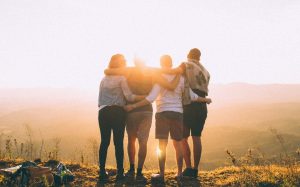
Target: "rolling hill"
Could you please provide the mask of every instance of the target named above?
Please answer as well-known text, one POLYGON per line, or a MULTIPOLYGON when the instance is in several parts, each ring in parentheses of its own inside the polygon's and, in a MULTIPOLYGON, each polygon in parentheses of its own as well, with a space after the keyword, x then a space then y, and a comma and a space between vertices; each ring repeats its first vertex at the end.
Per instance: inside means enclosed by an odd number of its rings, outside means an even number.
MULTIPOLYGON (((205 169, 211 169, 221 166, 226 165, 226 159, 225 150, 228 149, 241 156, 247 152, 248 148, 258 149, 270 157, 282 152, 282 148, 279 144, 274 135, 270 132, 270 128, 277 129, 279 133, 284 139, 287 150, 292 153, 300 146, 300 85, 253 85, 238 83, 226 85, 212 85, 210 95, 214 102, 209 107, 208 119, 203 134, 203 152, 202 167, 205 169)), ((8 137, 17 139, 21 142, 27 141, 26 130, 24 124, 29 124, 32 131, 32 136, 38 145, 43 138, 49 148, 53 146, 53 139, 58 137, 62 140, 60 145, 61 149, 60 153, 62 157, 67 157, 77 151, 84 152, 88 155, 89 140, 93 139, 99 142, 99 132, 97 118, 97 91, 94 93, 87 91, 72 89, 51 89, 23 89, 1 90, 0 95, 0 131, 4 139, 8 137)), ((157 167, 152 164, 155 159, 156 140, 154 140, 154 125, 152 125, 149 146, 149 153, 146 162, 146 166, 151 169, 157 167)), ((171 167, 174 163, 174 158, 168 158, 167 165, 171 167)), ((170 145, 167 153, 171 154, 173 150, 170 145)), ((114 160, 109 160, 108 163, 114 164, 114 160)), ((109 153, 113 153, 112 146, 109 153)), ((4 149, 4 143, 0 146, 4 149)))

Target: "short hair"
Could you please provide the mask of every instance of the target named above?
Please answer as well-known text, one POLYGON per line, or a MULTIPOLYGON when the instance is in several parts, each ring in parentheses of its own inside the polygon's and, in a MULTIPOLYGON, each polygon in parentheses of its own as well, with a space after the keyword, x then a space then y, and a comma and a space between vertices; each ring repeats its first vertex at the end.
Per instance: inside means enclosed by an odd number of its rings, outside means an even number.
POLYGON ((163 66, 167 66, 172 67, 172 59, 170 55, 162 55, 160 59, 160 64, 163 68, 163 66))
POLYGON ((112 56, 109 63, 108 68, 118 68, 122 67, 126 65, 126 61, 124 55, 120 54, 116 54, 112 56))
POLYGON ((198 60, 199 61, 200 60, 201 52, 198 48, 194 48, 190 50, 187 56, 188 59, 198 60))

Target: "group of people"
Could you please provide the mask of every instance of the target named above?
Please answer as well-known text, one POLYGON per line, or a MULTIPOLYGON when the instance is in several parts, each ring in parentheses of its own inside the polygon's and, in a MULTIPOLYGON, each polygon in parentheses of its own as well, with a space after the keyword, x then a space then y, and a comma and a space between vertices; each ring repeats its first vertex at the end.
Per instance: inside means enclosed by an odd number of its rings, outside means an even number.
POLYGON ((153 112, 152 103, 156 100, 155 129, 155 138, 158 139, 159 154, 158 158, 159 162, 159 173, 152 175, 151 180, 164 181, 166 154, 166 148, 170 134, 176 154, 177 168, 177 174, 175 178, 179 179, 183 177, 188 177, 197 178, 198 174, 198 169, 202 150, 201 135, 207 116, 207 105, 212 102, 210 98, 207 98, 210 75, 204 66, 200 63, 201 53, 199 49, 194 48, 189 51, 186 61, 176 68, 172 68, 172 58, 168 55, 161 56, 160 61, 161 68, 153 68, 147 67, 140 61, 135 61, 135 67, 126 67, 126 61, 123 55, 117 54, 112 56, 107 69, 104 71, 105 75, 100 84, 98 105, 99 109, 98 118, 101 137, 101 143, 99 151, 99 181, 106 181, 109 177, 105 169, 108 148, 112 133, 115 150, 115 154, 117 165, 117 173, 116 180, 121 180, 127 177, 134 177, 138 181, 147 181, 142 172, 147 152, 147 145, 152 119, 153 112), (128 144, 127 148, 130 166, 129 170, 125 174, 123 165, 124 157, 124 138, 125 128, 128 135, 128 144), (187 139, 192 136, 194 161, 192 166, 191 155, 191 150, 187 139), (135 160, 136 150, 135 145, 137 139, 139 145, 138 154, 138 162, 135 166, 135 160), (185 162, 186 167, 183 171, 183 159, 185 162))

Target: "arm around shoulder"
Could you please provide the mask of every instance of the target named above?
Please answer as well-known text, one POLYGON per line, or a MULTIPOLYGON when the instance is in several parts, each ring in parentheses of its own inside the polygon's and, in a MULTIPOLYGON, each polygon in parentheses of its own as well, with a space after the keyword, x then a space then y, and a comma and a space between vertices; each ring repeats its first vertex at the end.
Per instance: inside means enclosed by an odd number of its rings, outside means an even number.
POLYGON ((180 79, 180 75, 176 75, 176 77, 170 82, 161 75, 159 74, 157 74, 156 78, 154 80, 155 83, 157 83, 164 88, 165 88, 172 91, 178 86, 180 79))
POLYGON ((160 90, 160 86, 156 84, 152 89, 148 96, 144 99, 134 104, 130 104, 125 106, 124 109, 129 112, 130 111, 136 108, 137 108, 147 105, 151 104, 156 99, 159 94, 160 90))
POLYGON ((127 68, 115 68, 111 69, 105 69, 104 72, 105 75, 116 75, 123 76, 127 77, 129 74, 129 69, 127 68))
POLYGON ((183 74, 184 70, 182 63, 181 65, 175 68, 169 69, 161 69, 160 72, 166 74, 183 74))

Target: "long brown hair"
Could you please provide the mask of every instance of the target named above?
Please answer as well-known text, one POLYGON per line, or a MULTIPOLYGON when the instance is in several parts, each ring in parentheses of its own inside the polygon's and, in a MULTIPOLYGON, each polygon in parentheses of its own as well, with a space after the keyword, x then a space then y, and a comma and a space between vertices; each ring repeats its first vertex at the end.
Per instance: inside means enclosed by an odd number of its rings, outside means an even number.
POLYGON ((108 68, 118 68, 125 67, 126 65, 126 61, 124 55, 120 54, 116 54, 112 56, 109 63, 108 68))

